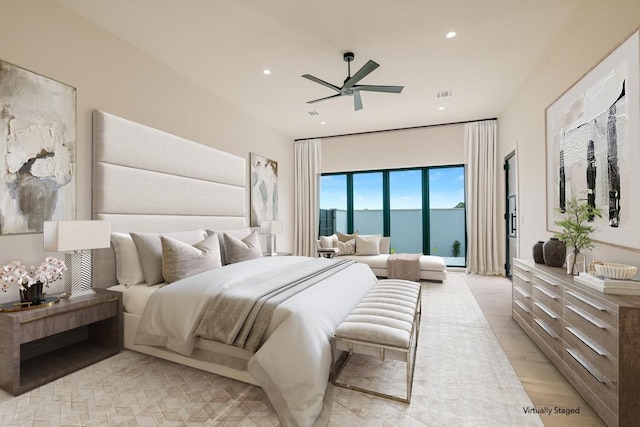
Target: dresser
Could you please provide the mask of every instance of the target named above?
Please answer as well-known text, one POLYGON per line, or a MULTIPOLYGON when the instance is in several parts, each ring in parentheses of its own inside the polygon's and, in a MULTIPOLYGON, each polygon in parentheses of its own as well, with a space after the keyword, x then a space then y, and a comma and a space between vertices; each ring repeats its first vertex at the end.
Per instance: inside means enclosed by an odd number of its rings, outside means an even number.
POLYGON ((512 279, 512 317, 583 397, 608 426, 637 426, 640 419, 640 297, 605 294, 575 282, 565 269, 538 264, 528 259, 514 259, 512 279))

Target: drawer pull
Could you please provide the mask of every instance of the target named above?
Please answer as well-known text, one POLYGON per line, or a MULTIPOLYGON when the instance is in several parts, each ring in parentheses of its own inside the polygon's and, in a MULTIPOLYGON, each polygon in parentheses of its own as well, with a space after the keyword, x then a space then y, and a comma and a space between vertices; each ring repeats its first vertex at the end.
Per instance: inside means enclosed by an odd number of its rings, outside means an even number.
POLYGON ((534 319, 534 320, 548 335, 554 339, 559 339, 558 335, 550 328, 543 322, 538 319, 534 319))
POLYGON ((559 297, 555 294, 549 291, 544 288, 537 285, 534 285, 535 290, 536 289, 550 298, 557 300, 558 298, 559 297))
POLYGON ((566 309, 567 308, 572 311, 576 314, 589 322, 595 326, 601 329, 606 329, 607 327, 596 319, 595 319, 587 313, 580 309, 574 306, 570 305, 566 305, 566 309))
POLYGON ((536 306, 548 316, 554 320, 558 318, 556 314, 541 303, 535 302, 534 305, 536 306))
POLYGON ((518 300, 514 300, 514 303, 522 310, 526 313, 530 313, 530 310, 523 304, 519 301, 518 300))
POLYGON ((570 295, 584 303, 600 311, 607 311, 605 307, 598 304, 581 295, 576 293, 572 291, 566 291, 566 293, 570 295))
POLYGON ((526 283, 530 283, 530 279, 516 272, 514 272, 514 276, 515 276, 521 280, 526 283))
POLYGON ((565 329, 577 338, 597 354, 600 356, 606 356, 606 353, 584 335, 580 332, 574 328, 570 327, 566 327, 565 329))
POLYGON ((558 287, 558 285, 557 283, 553 283, 542 277, 538 275, 535 275, 535 273, 534 273, 535 277, 541 281, 555 287, 558 287))
POLYGON ((527 299, 531 297, 528 293, 516 286, 514 286, 514 290, 516 291, 524 297, 527 298, 527 299))
POLYGON ((591 366, 578 354, 568 347, 566 350, 569 355, 574 359, 590 374, 600 383, 604 384, 605 382, 591 366))

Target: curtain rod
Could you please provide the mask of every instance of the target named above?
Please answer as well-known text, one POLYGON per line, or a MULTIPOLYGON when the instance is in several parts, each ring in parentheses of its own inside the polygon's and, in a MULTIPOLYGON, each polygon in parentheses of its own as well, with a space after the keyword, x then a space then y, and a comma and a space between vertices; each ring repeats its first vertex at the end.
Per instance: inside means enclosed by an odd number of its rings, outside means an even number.
POLYGON ((329 138, 350 136, 371 134, 378 133, 397 131, 417 129, 451 125, 464 124, 482 121, 497 120, 497 117, 483 119, 473 120, 455 122, 438 124, 416 126, 410 127, 370 131, 336 135, 322 136, 303 138, 298 138, 293 141, 301 141, 310 139, 323 138, 329 138))

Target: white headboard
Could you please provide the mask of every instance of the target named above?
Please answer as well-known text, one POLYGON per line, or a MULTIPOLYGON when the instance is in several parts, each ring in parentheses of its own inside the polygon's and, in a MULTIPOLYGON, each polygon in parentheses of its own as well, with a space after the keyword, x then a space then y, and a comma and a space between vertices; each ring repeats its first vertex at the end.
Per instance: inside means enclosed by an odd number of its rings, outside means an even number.
MULTIPOLYGON (((166 133, 95 109, 93 113, 93 219, 110 220, 112 231, 165 232, 204 228, 218 230, 246 227, 245 159, 225 152, 166 133)), ((106 250, 93 250, 94 286, 103 287, 115 284, 115 257, 112 249, 106 250)))

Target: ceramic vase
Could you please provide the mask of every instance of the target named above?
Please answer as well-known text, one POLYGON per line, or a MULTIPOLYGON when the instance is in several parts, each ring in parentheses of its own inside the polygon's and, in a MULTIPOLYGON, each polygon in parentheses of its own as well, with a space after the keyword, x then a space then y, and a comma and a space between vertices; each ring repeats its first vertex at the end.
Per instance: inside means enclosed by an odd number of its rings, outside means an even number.
POLYGON ((543 244, 543 255, 544 263, 549 266, 554 267, 561 267, 564 265, 566 257, 566 244, 554 237, 543 244))
POLYGON ((543 247, 544 241, 538 241, 533 247, 532 251, 533 255, 533 259, 535 263, 542 264, 544 264, 543 249, 543 247))
POLYGON ((38 305, 44 300, 43 291, 43 282, 37 282, 27 287, 23 290, 20 290, 20 298, 22 303, 31 303, 31 305, 38 305))

